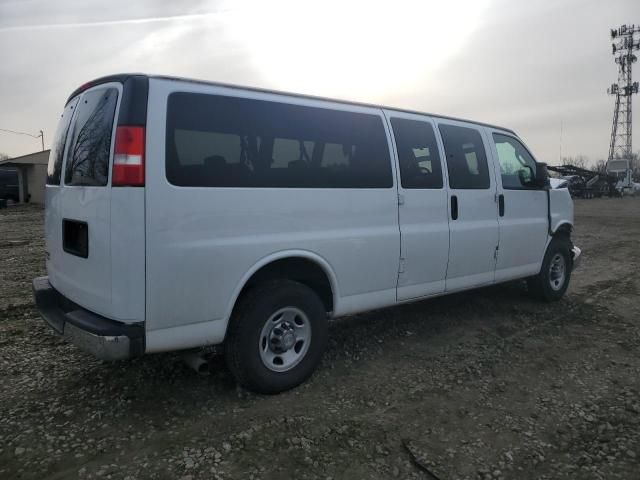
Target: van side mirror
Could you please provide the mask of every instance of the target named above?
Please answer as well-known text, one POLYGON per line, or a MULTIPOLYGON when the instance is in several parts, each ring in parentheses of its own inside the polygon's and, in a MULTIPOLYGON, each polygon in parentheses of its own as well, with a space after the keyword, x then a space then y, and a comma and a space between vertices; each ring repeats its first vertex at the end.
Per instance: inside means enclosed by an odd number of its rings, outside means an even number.
POLYGON ((534 179, 532 181, 532 186, 537 188, 544 189, 550 187, 549 175, 546 163, 536 163, 536 170, 534 179))
POLYGON ((544 189, 550 185, 547 167, 546 163, 536 163, 536 167, 535 171, 529 165, 525 165, 524 168, 518 171, 518 175, 521 185, 531 188, 544 189))

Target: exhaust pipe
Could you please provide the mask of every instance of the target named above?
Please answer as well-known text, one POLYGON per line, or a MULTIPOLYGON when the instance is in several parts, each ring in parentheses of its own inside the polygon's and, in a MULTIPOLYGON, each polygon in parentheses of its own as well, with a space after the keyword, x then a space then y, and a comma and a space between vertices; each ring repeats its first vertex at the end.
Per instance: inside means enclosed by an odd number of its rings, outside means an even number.
POLYGON ((205 352, 198 350, 190 351, 183 354, 182 358, 186 365, 188 366, 200 375, 205 375, 209 373, 209 364, 207 360, 204 355, 205 352))

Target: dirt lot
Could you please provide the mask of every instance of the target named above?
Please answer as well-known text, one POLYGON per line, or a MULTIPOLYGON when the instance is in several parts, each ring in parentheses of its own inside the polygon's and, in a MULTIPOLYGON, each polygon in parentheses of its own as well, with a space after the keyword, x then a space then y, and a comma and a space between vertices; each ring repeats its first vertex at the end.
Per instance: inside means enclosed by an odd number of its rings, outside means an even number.
POLYGON ((583 261, 563 302, 548 306, 528 299, 523 283, 508 284, 345 319, 333 323, 329 350, 319 371, 307 384, 293 391, 269 398, 240 391, 217 358, 212 374, 203 378, 184 366, 177 354, 157 355, 115 364, 102 363, 62 342, 40 320, 31 301, 30 280, 43 272, 42 210, 31 207, 15 207, 0 211, 0 479, 72 478, 192 478, 304 478, 335 479, 440 478, 589 479, 640 478, 640 208, 639 198, 576 201, 576 243, 584 249, 583 261), (412 463, 412 457, 431 471, 431 475, 412 463))

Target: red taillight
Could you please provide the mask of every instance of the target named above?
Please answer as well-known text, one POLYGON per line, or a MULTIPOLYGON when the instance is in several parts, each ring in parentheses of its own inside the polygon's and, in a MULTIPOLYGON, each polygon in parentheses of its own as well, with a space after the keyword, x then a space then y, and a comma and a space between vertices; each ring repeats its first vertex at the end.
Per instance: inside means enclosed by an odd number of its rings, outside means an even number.
POLYGON ((144 127, 134 126, 118 126, 116 130, 115 144, 112 175, 112 186, 144 186, 145 182, 144 161, 144 153, 145 131, 144 127))

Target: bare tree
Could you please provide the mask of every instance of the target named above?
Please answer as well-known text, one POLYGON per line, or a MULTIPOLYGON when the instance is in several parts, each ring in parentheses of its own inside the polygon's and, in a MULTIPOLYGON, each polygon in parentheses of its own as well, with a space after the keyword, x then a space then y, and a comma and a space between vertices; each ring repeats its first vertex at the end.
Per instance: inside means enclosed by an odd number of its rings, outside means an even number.
POLYGON ((606 172, 607 163, 606 160, 602 159, 600 159, 596 161, 595 168, 596 171, 601 174, 606 172))
POLYGON ((589 164, 588 157, 580 154, 574 157, 562 157, 562 165, 569 165, 581 168, 588 168, 589 164))

